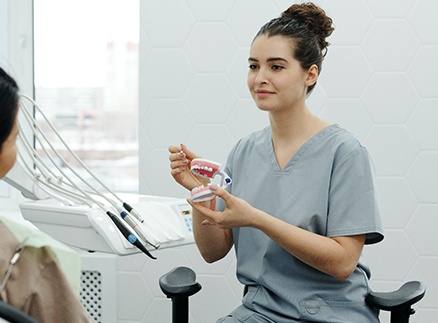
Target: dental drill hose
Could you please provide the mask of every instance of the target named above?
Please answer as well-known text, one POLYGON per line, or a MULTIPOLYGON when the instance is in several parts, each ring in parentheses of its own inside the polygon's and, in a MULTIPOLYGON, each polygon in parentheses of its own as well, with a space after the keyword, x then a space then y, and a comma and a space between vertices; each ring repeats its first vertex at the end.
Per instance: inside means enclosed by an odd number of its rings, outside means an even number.
POLYGON ((129 242, 135 246, 152 259, 156 259, 157 258, 152 255, 151 255, 144 245, 141 242, 135 235, 131 233, 129 229, 125 227, 125 226, 121 219, 110 211, 107 212, 108 215, 117 227, 122 234, 129 242))

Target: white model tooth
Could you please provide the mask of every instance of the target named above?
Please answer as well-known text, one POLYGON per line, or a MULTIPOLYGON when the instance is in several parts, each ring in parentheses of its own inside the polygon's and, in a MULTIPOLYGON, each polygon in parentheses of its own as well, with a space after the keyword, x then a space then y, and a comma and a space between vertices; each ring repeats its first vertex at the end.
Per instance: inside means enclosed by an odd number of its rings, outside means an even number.
POLYGON ((214 171, 213 170, 212 167, 209 167, 208 170, 210 172, 214 171))

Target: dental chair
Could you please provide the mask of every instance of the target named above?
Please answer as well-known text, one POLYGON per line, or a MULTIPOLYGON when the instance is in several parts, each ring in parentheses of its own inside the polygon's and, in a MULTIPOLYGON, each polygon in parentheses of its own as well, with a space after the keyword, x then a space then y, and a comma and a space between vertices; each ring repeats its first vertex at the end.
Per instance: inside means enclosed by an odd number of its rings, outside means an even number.
MULTIPOLYGON (((378 309, 391 312, 390 319, 390 323, 408 323, 410 318, 415 312, 412 306, 423 298, 426 291, 426 287, 424 283, 419 281, 409 281, 401 286, 398 290, 389 292, 371 292, 366 297, 367 304, 378 309)), ((185 267, 178 267, 163 275, 159 280, 160 287, 164 294, 172 300, 172 323, 188 323, 189 319, 189 305, 188 298, 196 293, 201 289, 201 285, 196 282, 196 275, 192 269, 185 267)), ((246 293, 246 287, 244 293, 246 293)))
POLYGON ((0 323, 5 323, 3 322, 12 323, 38 323, 38 321, 22 311, 15 307, 2 301, 0 301, 0 323))

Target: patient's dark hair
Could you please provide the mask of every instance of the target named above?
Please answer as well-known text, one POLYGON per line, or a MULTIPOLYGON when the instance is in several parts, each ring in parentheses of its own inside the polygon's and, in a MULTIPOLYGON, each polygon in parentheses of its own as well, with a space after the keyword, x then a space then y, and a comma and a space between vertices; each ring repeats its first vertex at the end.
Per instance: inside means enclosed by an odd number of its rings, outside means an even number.
POLYGON ((15 80, 11 77, 0 67, 0 152, 1 152, 3 144, 6 140, 10 134, 14 126, 18 111, 19 93, 19 88, 15 80))
MULTIPOLYGON (((302 68, 306 70, 314 64, 318 67, 318 75, 322 67, 322 62, 327 52, 327 47, 331 44, 325 40, 330 36, 334 29, 332 19, 326 15, 325 11, 309 1, 308 3, 294 4, 282 13, 280 17, 273 19, 261 27, 255 38, 261 35, 265 35, 269 37, 276 36, 282 36, 290 40, 294 58, 300 62, 302 68)), ((308 95, 312 90, 316 83, 307 89, 308 95)))

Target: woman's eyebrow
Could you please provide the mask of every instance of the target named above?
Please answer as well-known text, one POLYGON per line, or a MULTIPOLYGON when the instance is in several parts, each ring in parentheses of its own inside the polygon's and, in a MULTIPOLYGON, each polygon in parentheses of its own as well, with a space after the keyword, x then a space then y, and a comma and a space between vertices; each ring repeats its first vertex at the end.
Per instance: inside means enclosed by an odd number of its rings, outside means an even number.
MULTIPOLYGON (((268 58, 267 61, 268 62, 276 61, 280 61, 287 62, 287 60, 281 57, 270 57, 272 58, 268 58)), ((250 62, 259 62, 259 60, 255 58, 249 57, 248 60, 250 62)))

